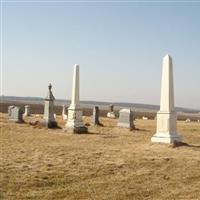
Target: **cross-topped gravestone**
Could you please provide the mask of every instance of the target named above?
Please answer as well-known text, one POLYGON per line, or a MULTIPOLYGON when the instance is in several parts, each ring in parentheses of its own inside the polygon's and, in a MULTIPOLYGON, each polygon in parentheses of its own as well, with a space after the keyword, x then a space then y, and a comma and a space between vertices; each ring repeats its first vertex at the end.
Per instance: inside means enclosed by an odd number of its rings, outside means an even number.
POLYGON ((54 117, 54 101, 55 99, 51 90, 52 89, 52 85, 50 83, 48 87, 48 91, 47 95, 45 99, 44 108, 44 118, 43 116, 45 123, 45 124, 48 128, 52 128, 57 127, 57 124, 54 117))

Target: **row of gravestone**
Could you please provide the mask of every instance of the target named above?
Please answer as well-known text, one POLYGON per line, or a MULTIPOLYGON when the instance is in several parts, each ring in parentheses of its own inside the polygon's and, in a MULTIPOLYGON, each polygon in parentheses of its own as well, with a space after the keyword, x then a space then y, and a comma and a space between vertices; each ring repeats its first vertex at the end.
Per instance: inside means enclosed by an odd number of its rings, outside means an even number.
MULTIPOLYGON (((17 123, 21 123, 24 121, 23 118, 31 115, 30 108, 29 104, 25 106, 25 113, 22 108, 18 106, 13 106, 13 105, 8 107, 8 116, 9 120, 17 123)), ((129 109, 121 109, 119 112, 119 116, 118 127, 122 127, 132 129, 134 128, 133 117, 133 112, 129 109)), ((92 124, 99 126, 103 126, 99 119, 100 117, 100 111, 98 106, 95 106, 93 110, 92 120, 92 124)), ((107 112, 107 117, 111 118, 115 118, 114 110, 114 106, 110 104, 109 109, 110 107, 108 114, 107 112)), ((64 121, 68 120, 67 119, 67 116, 65 106, 63 106, 63 110, 62 115, 64 121)), ((47 127, 51 128, 54 127, 52 124, 48 125, 49 123, 48 121, 49 117, 47 116, 46 115, 47 127)), ((54 117, 55 120, 55 114, 53 117, 54 117)), ((57 124, 55 121, 54 124, 57 124)), ((44 118, 45 120, 45 116, 44 114, 44 118)), ((53 112, 53 107, 52 110, 53 112)), ((50 113, 53 114, 55 113, 50 113)))
MULTIPOLYGON (((119 116, 118 125, 116 126, 121 127, 122 127, 130 129, 134 129, 135 128, 134 126, 133 119, 134 121, 133 115, 133 111, 130 110, 132 109, 121 109, 119 112, 119 116)), ((92 122, 94 125, 98 125, 102 126, 102 125, 99 120, 99 107, 97 106, 95 106, 93 110, 92 122)), ((113 110, 113 106, 112 104, 112 108, 111 112, 108 112, 107 117, 111 118, 115 118, 115 115, 113 110)))

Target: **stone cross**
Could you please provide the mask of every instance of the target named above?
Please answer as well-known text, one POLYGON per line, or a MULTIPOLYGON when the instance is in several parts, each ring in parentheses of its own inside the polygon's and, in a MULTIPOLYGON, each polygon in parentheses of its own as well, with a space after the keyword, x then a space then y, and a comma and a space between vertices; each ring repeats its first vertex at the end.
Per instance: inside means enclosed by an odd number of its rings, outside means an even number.
POLYGON ((167 143, 180 142, 182 137, 178 135, 176 129, 177 114, 176 114, 174 106, 174 96, 173 75, 173 67, 172 58, 168 55, 166 55, 163 59, 163 67, 162 76, 161 91, 160 110, 157 114, 157 131, 156 133, 151 139, 152 142, 161 143, 167 143))
POLYGON ((22 123, 23 121, 23 111, 21 107, 15 106, 9 106, 8 113, 9 121, 12 121, 18 123, 22 123))
POLYGON ((122 127, 132 129, 136 128, 134 126, 133 119, 134 121, 133 116, 133 111, 132 113, 131 109, 121 109, 119 113, 119 116, 118 127, 122 127))
POLYGON ((67 130, 68 132, 79 133, 83 133, 87 132, 87 128, 84 124, 82 118, 82 111, 80 106, 79 93, 79 65, 75 64, 74 67, 73 83, 72 94, 72 98, 71 103, 68 109, 68 119, 64 130, 67 130))
POLYGON ((57 127, 57 124, 54 117, 54 101, 55 99, 51 90, 52 89, 52 85, 50 83, 48 87, 48 91, 47 95, 45 99, 44 108, 44 118, 43 116, 45 123, 45 124, 48 128, 52 128, 57 127))

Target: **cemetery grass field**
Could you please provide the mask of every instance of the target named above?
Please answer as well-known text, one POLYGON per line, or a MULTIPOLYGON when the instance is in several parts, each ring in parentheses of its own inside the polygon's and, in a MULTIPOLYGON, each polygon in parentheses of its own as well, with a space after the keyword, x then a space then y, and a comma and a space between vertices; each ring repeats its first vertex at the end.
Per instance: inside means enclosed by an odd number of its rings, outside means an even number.
MULTIPOLYGON (((13 200, 35 199, 36 200, 57 200, 61 199, 70 200, 119 200, 156 199, 195 200, 200 199, 200 124, 196 122, 186 123, 183 121, 178 121, 178 132, 182 134, 183 140, 187 145, 176 147, 172 145, 167 145, 151 144, 150 140, 156 129, 156 120, 136 120, 135 123, 137 130, 131 131, 115 127, 118 121, 114 119, 100 118, 105 127, 99 127, 89 126, 89 133, 79 135, 75 134, 63 133, 61 129, 49 130, 36 125, 29 125, 28 122, 42 119, 38 116, 29 117, 25 119, 26 123, 22 124, 9 123, 7 119, 7 114, 1 114, 0 122, 1 134, 0 141, 1 153, 0 168, 1 172, 0 181, 0 199, 13 200)), ((61 119, 61 116, 56 116, 60 127, 64 127, 64 123, 61 119)), ((90 123, 90 117, 84 117, 85 123, 90 123)))

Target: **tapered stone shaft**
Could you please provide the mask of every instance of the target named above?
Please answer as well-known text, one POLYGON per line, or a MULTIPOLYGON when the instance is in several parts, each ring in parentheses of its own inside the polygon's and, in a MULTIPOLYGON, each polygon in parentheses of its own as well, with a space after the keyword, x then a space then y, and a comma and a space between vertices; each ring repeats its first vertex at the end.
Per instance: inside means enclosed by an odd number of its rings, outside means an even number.
POLYGON ((163 69, 162 76, 161 91, 160 110, 157 114, 157 131, 156 133, 151 139, 152 142, 165 143, 170 143, 175 142, 173 141, 180 142, 181 141, 181 137, 176 133, 176 124, 177 116, 174 107, 174 98, 173 77, 173 69, 172 58, 168 55, 166 55, 163 59, 163 69))
POLYGON ((71 104, 72 108, 74 106, 79 106, 80 101, 79 98, 79 65, 75 64, 74 67, 73 81, 72 96, 71 104))
POLYGON ((166 55, 163 59, 163 70, 162 75, 161 92, 160 109, 160 111, 174 111, 174 95, 173 78, 173 69, 172 58, 168 55, 166 55))
POLYGON ((87 132, 87 129, 84 124, 82 118, 82 111, 80 107, 79 92, 79 67, 78 65, 74 65, 73 85, 72 88, 72 97, 71 104, 68 109, 68 117, 67 122, 65 126, 65 130, 66 130, 69 132, 78 133, 82 133, 87 132))

